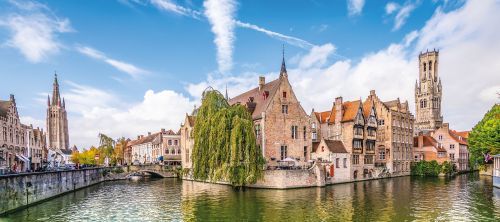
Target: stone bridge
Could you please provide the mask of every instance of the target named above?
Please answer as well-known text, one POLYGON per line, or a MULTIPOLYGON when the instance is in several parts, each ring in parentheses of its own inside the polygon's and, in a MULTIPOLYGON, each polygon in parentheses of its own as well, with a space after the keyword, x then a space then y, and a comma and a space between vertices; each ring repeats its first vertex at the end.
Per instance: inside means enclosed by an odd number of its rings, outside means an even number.
POLYGON ((122 167, 127 176, 137 172, 144 172, 152 174, 156 176, 167 178, 168 177, 177 177, 173 167, 172 166, 168 166, 155 164, 150 164, 152 165, 136 165, 124 166, 122 167))

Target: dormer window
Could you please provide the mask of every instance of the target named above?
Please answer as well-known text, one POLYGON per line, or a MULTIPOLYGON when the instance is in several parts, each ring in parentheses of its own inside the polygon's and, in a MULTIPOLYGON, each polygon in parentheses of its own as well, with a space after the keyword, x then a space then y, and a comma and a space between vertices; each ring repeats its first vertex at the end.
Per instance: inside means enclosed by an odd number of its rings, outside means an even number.
POLYGON ((286 91, 284 91, 282 92, 283 98, 286 98, 287 94, 286 91))

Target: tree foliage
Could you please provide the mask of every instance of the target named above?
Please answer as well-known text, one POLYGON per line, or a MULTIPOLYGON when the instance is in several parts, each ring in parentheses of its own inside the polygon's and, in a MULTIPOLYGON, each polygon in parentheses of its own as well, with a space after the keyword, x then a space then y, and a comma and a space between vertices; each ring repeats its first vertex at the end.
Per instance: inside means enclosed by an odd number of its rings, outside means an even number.
POLYGON ((236 186, 241 186, 245 184, 254 183, 262 176, 264 161, 260 148, 256 144, 256 139, 251 115, 244 106, 238 104, 230 106, 221 94, 217 91, 212 90, 204 93, 201 106, 196 116, 196 124, 194 128, 194 144, 192 156, 193 166, 193 177, 200 180, 221 181, 227 181, 236 186))
POLYGON ((450 175, 457 171, 455 165, 450 162, 446 161, 445 161, 441 164, 440 164, 435 160, 429 161, 421 160, 423 161, 416 162, 411 168, 411 173, 412 175, 421 176, 437 176, 441 173, 448 175, 450 175))
POLYGON ((81 152, 73 152, 71 158, 74 163, 89 165, 102 165, 106 157, 110 159, 110 164, 114 165, 118 163, 123 165, 124 156, 124 152, 128 142, 124 137, 120 138, 116 141, 104 134, 99 134, 98 137, 101 145, 97 148, 93 146, 88 149, 85 149, 81 152), (95 159, 97 153, 98 155, 99 159, 95 159))
POLYGON ((500 154, 500 104, 495 104, 485 115, 481 121, 474 127, 470 133, 468 140, 470 156, 471 163, 481 165, 485 164, 484 158, 484 154, 488 153, 491 155, 500 154))

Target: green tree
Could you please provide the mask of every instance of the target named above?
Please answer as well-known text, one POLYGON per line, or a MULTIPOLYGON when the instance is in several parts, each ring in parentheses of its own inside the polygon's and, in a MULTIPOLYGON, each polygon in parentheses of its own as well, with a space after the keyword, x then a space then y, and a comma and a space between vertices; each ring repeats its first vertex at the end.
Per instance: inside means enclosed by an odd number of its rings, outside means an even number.
POLYGON ((220 92, 213 90, 204 92, 202 103, 196 116, 196 124, 194 128, 194 144, 192 157, 193 165, 193 178, 203 180, 218 181, 222 180, 230 182, 233 186, 242 186, 245 184, 254 183, 262 176, 264 162, 260 148, 256 145, 256 141, 252 118, 250 114, 244 106, 238 104, 230 106, 220 92))
POLYGON ((121 138, 119 138, 116 143, 113 152, 113 160, 114 160, 118 163, 123 164, 124 158, 124 151, 127 145, 127 140, 123 137, 121 138))
POLYGON ((102 164, 104 163, 104 159, 107 157, 111 159, 111 165, 113 162, 113 158, 112 160, 114 147, 115 145, 115 141, 111 138, 104 134, 100 133, 99 132, 98 138, 99 136, 100 145, 98 149, 99 151, 99 160, 98 164, 102 164))
POLYGON ((490 153, 491 155, 500 154, 500 104, 495 104, 485 115, 481 121, 474 127, 470 133, 468 140, 470 156, 470 160, 472 165, 476 164, 483 165, 485 164, 484 157, 484 153, 490 153))

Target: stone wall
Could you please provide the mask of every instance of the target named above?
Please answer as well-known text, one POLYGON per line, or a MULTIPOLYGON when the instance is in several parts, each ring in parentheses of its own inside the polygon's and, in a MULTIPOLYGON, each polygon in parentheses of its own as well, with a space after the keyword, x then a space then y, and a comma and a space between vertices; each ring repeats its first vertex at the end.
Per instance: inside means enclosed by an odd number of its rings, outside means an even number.
POLYGON ((123 176, 119 174, 110 174, 110 168, 93 168, 91 169, 87 169, 67 171, 49 172, 9 175, 0 176, 0 215, 13 211, 56 196, 108 180, 117 179, 123 176))

